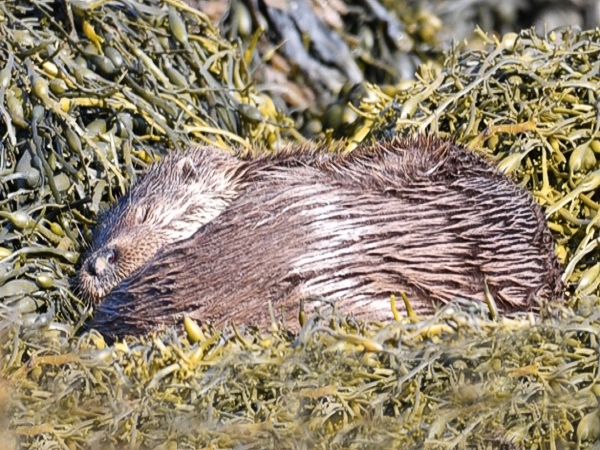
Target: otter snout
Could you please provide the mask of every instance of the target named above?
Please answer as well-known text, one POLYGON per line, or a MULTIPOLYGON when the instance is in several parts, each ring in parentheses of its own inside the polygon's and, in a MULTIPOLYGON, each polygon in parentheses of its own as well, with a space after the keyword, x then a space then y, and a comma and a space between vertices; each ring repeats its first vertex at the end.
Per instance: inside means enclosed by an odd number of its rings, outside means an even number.
POLYGON ((98 277, 103 277, 112 270, 115 262, 115 253, 113 249, 108 249, 91 256, 87 261, 85 265, 85 269, 91 276, 98 277))
POLYGON ((111 248, 107 249, 106 248, 97 251, 87 256, 82 266, 78 279, 78 287, 83 296, 94 302, 98 301, 115 287, 116 287, 120 279, 118 275, 118 267, 117 254, 116 250, 111 248))

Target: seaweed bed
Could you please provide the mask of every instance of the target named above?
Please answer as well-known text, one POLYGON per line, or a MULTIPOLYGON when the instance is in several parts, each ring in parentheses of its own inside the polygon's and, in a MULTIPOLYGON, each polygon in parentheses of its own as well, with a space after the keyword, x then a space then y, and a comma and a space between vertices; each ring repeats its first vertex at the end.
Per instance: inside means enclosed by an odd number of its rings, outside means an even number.
POLYGON ((303 138, 288 117, 253 82, 254 46, 225 40, 202 13, 178 1, 65 2, 67 9, 54 14, 52 1, 0 2, 0 128, 2 135, 0 159, 0 449, 162 448, 537 448, 562 449, 597 446, 600 438, 599 305, 600 149, 600 31, 559 30, 541 38, 529 30, 496 38, 477 31, 486 48, 478 51, 458 46, 447 52, 442 65, 423 63, 415 79, 383 87, 363 82, 359 99, 345 105, 356 114, 344 128, 345 149, 397 133, 434 133, 453 138, 488 156, 529 189, 546 210, 568 286, 565 301, 549 305, 540 316, 497 317, 483 305, 459 303, 444 306, 431 318, 401 317, 391 324, 361 323, 338 316, 310 318, 297 336, 276 325, 265 334, 249 328, 217 330, 192 323, 107 347, 99 333, 76 334, 89 309, 70 290, 69 282, 99 210, 112 202, 156 157, 194 142, 209 142, 221 148, 256 146, 266 151, 303 138))

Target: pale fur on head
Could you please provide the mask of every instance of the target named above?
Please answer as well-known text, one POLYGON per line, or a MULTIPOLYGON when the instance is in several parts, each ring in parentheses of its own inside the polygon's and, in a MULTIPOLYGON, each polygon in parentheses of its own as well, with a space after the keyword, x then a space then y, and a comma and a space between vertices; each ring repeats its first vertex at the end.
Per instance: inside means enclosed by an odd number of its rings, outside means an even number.
POLYGON ((152 166, 148 173, 113 207, 101 217, 89 251, 84 260, 79 274, 77 286, 83 296, 93 301, 98 301, 155 255, 165 245, 189 238, 200 228, 218 216, 239 193, 244 170, 244 163, 233 157, 211 147, 193 147, 183 154, 175 152, 168 155, 160 162, 152 166))

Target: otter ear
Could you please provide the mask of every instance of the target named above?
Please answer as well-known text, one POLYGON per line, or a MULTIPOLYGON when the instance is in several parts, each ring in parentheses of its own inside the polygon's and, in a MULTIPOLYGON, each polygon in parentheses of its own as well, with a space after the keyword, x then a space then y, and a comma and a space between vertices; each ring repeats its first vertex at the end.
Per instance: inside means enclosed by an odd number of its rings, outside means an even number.
POLYGON ((193 177, 197 175, 197 171, 194 162, 190 157, 184 156, 176 164, 177 169, 183 178, 193 177))

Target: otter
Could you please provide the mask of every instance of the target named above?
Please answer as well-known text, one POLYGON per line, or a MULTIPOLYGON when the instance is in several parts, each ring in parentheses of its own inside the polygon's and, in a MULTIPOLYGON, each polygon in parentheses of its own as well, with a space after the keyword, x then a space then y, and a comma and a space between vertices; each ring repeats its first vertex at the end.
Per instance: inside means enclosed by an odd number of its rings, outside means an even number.
POLYGON ((147 210, 171 208, 170 222, 153 225, 163 214, 133 214, 135 227, 167 234, 167 238, 146 236, 154 250, 147 252, 126 242, 131 225, 121 220, 121 203, 107 215, 97 234, 95 250, 83 263, 80 276, 92 288, 97 310, 89 325, 111 338, 140 333, 179 321, 184 314, 218 325, 232 322, 266 327, 272 320, 271 311, 286 324, 295 325, 301 302, 309 310, 334 305, 337 310, 361 319, 380 320, 391 319, 390 295, 406 293, 418 312, 431 313, 437 305, 459 298, 484 301, 486 286, 501 309, 509 311, 537 310, 542 303, 561 296, 560 267, 554 254, 553 241, 540 208, 529 193, 504 176, 487 161, 460 146, 439 139, 425 137, 393 140, 361 148, 347 155, 325 152, 321 149, 292 148, 274 155, 239 159, 204 147, 201 160, 192 168, 209 179, 198 180, 200 190, 192 194, 193 207, 212 211, 208 215, 197 212, 195 220, 169 196, 169 204, 159 206, 166 182, 161 181, 187 154, 171 156, 151 172, 136 188, 153 201, 129 194, 129 208, 147 210), (131 249, 119 250, 112 260, 105 259, 107 243, 118 241, 131 249), (170 224, 182 222, 185 233, 169 233, 170 224), (98 270, 112 273, 109 285, 98 274, 98 270), (145 255, 130 266, 131 252, 145 255), (212 177, 226 181, 224 185, 213 182, 212 177), (120 264, 135 269, 119 271, 120 264), (202 186, 212 186, 205 195, 202 186), (150 185, 162 187, 156 193, 150 185), (104 259, 98 268, 98 254, 104 259))

